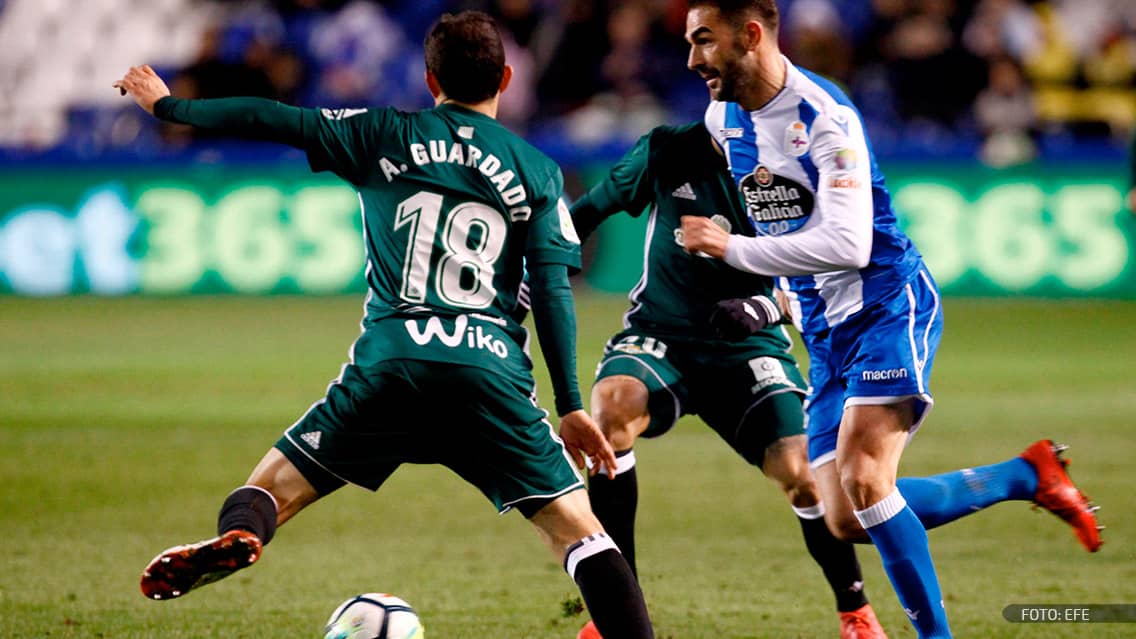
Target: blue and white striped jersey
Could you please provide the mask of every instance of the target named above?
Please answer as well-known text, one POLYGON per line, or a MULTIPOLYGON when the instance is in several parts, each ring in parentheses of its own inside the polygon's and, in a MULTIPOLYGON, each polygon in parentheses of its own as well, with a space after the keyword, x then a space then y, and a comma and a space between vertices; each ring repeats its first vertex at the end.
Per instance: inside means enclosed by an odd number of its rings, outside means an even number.
POLYGON ((757 237, 730 236, 726 262, 742 270, 779 277, 779 284, 794 302, 794 315, 803 334, 815 334, 835 325, 874 302, 897 293, 920 270, 923 260, 911 241, 899 230, 888 192, 866 136, 862 119, 848 97, 833 83, 786 61, 786 86, 764 107, 750 113, 734 103, 712 102, 706 111, 705 126, 727 155, 729 167, 744 200, 757 237))

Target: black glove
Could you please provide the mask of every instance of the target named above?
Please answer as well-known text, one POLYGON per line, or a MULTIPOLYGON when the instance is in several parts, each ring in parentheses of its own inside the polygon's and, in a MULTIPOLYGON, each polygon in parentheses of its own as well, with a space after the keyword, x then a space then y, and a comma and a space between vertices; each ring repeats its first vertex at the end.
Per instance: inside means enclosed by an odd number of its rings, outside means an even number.
POLYGON ((766 327, 780 322, 782 317, 776 301, 764 296, 722 300, 717 303, 709 319, 710 324, 721 339, 732 341, 739 341, 756 333, 766 327))

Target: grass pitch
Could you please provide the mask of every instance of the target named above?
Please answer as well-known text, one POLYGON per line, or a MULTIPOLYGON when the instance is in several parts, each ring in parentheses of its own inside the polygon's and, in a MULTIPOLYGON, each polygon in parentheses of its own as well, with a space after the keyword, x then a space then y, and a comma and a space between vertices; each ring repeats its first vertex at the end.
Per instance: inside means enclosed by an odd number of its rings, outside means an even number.
MULTIPOLYGON (((417 606, 430 638, 572 638, 583 620, 561 612, 577 591, 518 514, 499 517, 479 493, 442 468, 406 466, 376 495, 348 486, 285 526, 257 566, 175 602, 147 602, 137 590, 138 572, 159 549, 212 535, 217 508, 279 434, 322 394, 358 331, 361 302, 357 298, 0 299, 0 637, 132 638, 320 637, 324 619, 341 600, 361 591, 392 591, 417 606)), ((1000 617, 1004 606, 1019 603, 1136 603, 1136 500, 1132 483, 1136 443, 1131 424, 1136 407, 1136 304, 947 300, 947 330, 934 373, 935 411, 903 459, 903 474, 928 474, 1006 459, 1043 435, 1070 443, 1074 477, 1102 505, 1107 544, 1096 556, 1083 552, 1064 523, 1023 503, 1005 504, 929 533, 953 626, 958 637, 1133 637, 1136 624, 1010 624, 1000 617)), ((776 488, 731 453, 712 432, 689 418, 666 437, 637 446, 640 482, 639 553, 644 587, 660 638, 835 637, 836 619, 823 577, 804 551, 796 521, 776 488)), ((625 307, 621 298, 587 296, 580 298, 580 369, 586 379, 625 307)), ((893 639, 914 637, 870 546, 859 550, 874 606, 893 639)), ((551 392, 538 362, 543 398, 551 392)))

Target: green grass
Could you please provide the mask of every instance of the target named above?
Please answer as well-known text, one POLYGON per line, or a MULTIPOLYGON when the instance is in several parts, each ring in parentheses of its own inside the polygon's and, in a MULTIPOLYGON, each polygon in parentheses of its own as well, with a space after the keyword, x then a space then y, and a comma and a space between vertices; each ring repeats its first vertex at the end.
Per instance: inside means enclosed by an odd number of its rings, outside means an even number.
MULTIPOLYGON (((350 487, 317 504, 281 530, 260 565, 178 601, 147 602, 136 589, 139 570, 159 549, 212 534, 218 505, 284 429, 321 395, 357 333, 361 302, 355 298, 40 300, 0 299, 0 637, 105 638, 319 637, 324 619, 341 600, 360 591, 389 590, 416 604, 432 639, 573 637, 583 618, 563 618, 563 602, 578 595, 519 515, 498 516, 479 493, 442 468, 406 466, 376 495, 350 487)), ((1015 625, 1002 620, 1001 608, 1014 603, 1136 603, 1136 491, 1132 484, 1136 442, 1131 423, 1136 410, 1136 304, 981 301, 947 300, 947 331, 935 369, 936 409, 903 460, 903 474, 925 474, 1006 459, 1040 436, 1071 442, 1075 477, 1103 506, 1107 544, 1098 555, 1085 554, 1063 523, 1022 503, 1005 504, 930 533, 953 625, 959 637, 1133 637, 1136 625, 1015 625)), ((671 435, 638 445, 641 490, 639 552, 645 590, 660 638, 835 637, 835 615, 823 579, 804 551, 795 519, 776 490, 695 421, 686 419, 671 435)), ((580 370, 589 375, 604 340, 617 328, 624 301, 589 295, 581 299, 580 370)), ((914 637, 870 547, 859 550, 875 607, 893 639, 914 637)))

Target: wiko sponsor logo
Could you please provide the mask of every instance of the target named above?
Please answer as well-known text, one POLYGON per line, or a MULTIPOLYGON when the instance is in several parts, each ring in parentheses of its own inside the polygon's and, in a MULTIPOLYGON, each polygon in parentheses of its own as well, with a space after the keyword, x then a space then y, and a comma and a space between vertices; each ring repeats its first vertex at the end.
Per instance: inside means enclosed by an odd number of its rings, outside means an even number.
POLYGON ((448 348, 464 346, 471 349, 485 350, 504 360, 508 355, 508 347, 503 341, 492 334, 485 332, 482 326, 469 326, 469 318, 466 314, 455 317, 452 333, 448 333, 439 317, 433 316, 427 319, 423 327, 421 320, 407 320, 404 324, 411 339, 420 346, 425 346, 436 340, 448 348))
POLYGON ((872 370, 862 371, 862 381, 885 381, 899 379, 905 379, 909 377, 908 369, 903 368, 898 369, 872 370))

